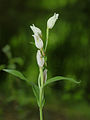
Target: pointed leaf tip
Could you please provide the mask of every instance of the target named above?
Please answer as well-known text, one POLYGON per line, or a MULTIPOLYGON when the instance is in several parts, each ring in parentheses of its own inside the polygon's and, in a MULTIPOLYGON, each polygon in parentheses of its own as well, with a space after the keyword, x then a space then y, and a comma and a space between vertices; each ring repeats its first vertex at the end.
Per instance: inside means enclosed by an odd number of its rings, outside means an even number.
POLYGON ((79 81, 79 82, 75 80, 72 78, 65 77, 61 76, 58 76, 48 79, 44 85, 45 86, 51 83, 61 80, 65 80, 73 82, 78 84, 82 81, 79 81))

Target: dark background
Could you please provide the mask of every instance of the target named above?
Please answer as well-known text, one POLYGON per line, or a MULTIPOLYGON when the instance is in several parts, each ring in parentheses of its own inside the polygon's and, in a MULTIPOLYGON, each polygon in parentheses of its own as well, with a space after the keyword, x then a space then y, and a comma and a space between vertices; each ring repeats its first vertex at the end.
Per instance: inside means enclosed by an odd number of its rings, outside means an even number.
MULTIPOLYGON (((48 78, 58 75, 66 76, 75 78, 77 81, 81 80, 81 83, 78 85, 70 82, 64 81, 57 82, 47 87, 46 86, 45 94, 46 98, 46 102, 44 110, 44 118, 47 120, 90 120, 90 43, 89 39, 90 29, 90 14, 89 16, 90 10, 90 0, 0 0, 0 66, 0 70, 4 66, 7 68, 20 70, 22 72, 27 76, 29 80, 37 83, 38 71, 38 66, 36 62, 36 52, 37 50, 34 45, 30 44, 30 42, 34 42, 32 35, 32 32, 30 28, 31 23, 37 26, 42 30, 43 34, 43 39, 45 43, 46 24, 49 17, 53 16, 54 12, 59 13, 59 18, 53 29, 50 32, 48 48, 47 54, 48 58, 48 78)), ((0 120, 39 120, 39 114, 35 99, 30 86, 23 81, 8 74, 0 71, 0 120)))

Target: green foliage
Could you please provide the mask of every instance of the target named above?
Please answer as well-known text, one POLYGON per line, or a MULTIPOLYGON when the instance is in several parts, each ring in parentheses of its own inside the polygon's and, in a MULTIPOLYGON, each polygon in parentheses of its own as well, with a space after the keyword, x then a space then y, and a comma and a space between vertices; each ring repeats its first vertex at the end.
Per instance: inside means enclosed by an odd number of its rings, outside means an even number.
POLYGON ((35 96, 36 97, 38 106, 39 106, 39 90, 38 86, 33 83, 34 82, 29 82, 27 78, 20 72, 16 70, 4 69, 2 70, 17 77, 25 81, 32 86, 32 89, 35 96))
POLYGON ((23 80, 27 81, 27 80, 22 73, 16 70, 3 69, 3 71, 4 71, 13 75, 23 80))
POLYGON ((48 79, 44 85, 45 86, 49 84, 60 80, 64 80, 73 82, 78 84, 79 83, 81 82, 78 82, 72 78, 69 78, 61 76, 57 76, 49 79, 48 79))

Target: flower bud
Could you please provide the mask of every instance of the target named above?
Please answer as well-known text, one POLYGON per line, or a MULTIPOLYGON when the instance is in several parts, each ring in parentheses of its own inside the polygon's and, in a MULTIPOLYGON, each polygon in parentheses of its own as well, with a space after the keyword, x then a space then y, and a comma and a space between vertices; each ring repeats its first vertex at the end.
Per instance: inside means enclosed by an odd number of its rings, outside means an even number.
POLYGON ((47 69, 45 69, 43 73, 43 77, 44 83, 46 82, 47 78, 47 69))
POLYGON ((42 34, 41 30, 37 27, 36 28, 34 24, 31 26, 30 27, 31 29, 35 35, 43 36, 42 35, 42 34))
POLYGON ((36 56, 37 58, 37 62, 39 67, 43 67, 44 63, 44 59, 39 49, 37 52, 37 56, 36 56))
POLYGON ((48 29, 52 29, 56 22, 59 16, 59 14, 54 13, 54 15, 48 19, 47 23, 47 27, 48 29))
POLYGON ((43 42, 41 38, 36 34, 32 35, 34 38, 36 47, 39 49, 42 49, 43 47, 43 42))

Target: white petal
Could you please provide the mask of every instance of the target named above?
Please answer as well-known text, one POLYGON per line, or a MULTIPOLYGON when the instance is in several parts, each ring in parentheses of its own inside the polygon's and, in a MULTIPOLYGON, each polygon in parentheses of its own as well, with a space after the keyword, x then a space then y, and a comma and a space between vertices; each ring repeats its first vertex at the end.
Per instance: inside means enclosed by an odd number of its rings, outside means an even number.
POLYGON ((40 37, 40 36, 33 34, 35 35, 31 35, 34 37, 36 47, 39 49, 43 48, 43 42, 41 38, 40 37))
POLYGON ((39 49, 37 52, 37 62, 39 67, 43 67, 44 63, 44 58, 43 58, 41 53, 39 49))
POLYGON ((42 36, 42 33, 40 29, 33 24, 31 27, 30 25, 30 27, 34 34, 42 36))
POLYGON ((48 29, 52 29, 56 22, 59 16, 59 14, 54 13, 54 15, 48 19, 47 24, 48 29))

